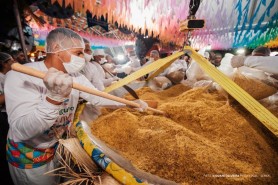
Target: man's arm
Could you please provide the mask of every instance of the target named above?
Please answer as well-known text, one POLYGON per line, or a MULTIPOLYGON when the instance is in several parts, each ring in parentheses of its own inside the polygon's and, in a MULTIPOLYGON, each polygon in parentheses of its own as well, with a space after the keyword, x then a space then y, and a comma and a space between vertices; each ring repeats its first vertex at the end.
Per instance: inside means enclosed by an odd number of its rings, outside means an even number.
POLYGON ((6 110, 7 110, 10 128, 12 133, 17 139, 22 141, 30 139, 42 133, 48 129, 52 126, 59 115, 59 111, 61 108, 61 106, 52 104, 46 100, 45 94, 46 88, 37 84, 35 77, 31 77, 14 71, 12 71, 7 74, 7 77, 5 83, 5 88, 6 110))
POLYGON ((91 68, 90 73, 90 78, 89 80, 98 90, 103 91, 105 88, 104 84, 101 78, 100 77, 99 72, 98 72, 96 67, 92 64, 91 63, 90 70, 91 68))

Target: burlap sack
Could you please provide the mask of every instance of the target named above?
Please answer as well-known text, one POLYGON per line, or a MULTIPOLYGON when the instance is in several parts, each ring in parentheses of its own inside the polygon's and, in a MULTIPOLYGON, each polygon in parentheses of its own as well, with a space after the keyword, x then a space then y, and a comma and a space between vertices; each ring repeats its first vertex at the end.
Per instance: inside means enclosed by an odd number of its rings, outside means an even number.
POLYGON ((163 76, 158 76, 160 77, 155 77, 153 80, 154 84, 159 88, 165 89, 171 86, 172 85, 171 81, 167 78, 163 76))
POLYGON ((185 72, 181 71, 175 71, 173 72, 172 72, 166 75, 166 76, 173 84, 177 84, 181 82, 184 78, 185 74, 185 72))
POLYGON ((253 97, 258 100, 268 97, 276 93, 277 89, 269 84, 269 77, 262 71, 250 68, 245 67, 241 67, 235 72, 232 78, 234 82, 247 92, 253 97))

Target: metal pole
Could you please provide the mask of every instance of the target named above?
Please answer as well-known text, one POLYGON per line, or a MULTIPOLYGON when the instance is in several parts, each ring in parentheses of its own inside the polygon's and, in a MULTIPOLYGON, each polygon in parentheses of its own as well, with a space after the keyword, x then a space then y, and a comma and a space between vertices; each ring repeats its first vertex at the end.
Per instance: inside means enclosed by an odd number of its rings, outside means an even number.
POLYGON ((22 26, 19 12, 18 8, 18 4, 17 0, 13 0, 14 3, 13 4, 14 12, 17 23, 17 27, 19 36, 20 37, 21 45, 24 55, 26 62, 29 62, 29 60, 27 56, 27 52, 25 43, 25 39, 24 39, 22 26))

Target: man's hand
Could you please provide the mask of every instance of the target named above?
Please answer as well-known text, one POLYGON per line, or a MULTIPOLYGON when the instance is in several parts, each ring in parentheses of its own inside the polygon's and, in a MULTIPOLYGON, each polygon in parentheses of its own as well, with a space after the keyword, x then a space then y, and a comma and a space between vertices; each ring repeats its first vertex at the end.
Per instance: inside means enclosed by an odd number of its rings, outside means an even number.
POLYGON ((113 80, 116 81, 120 80, 121 79, 116 76, 113 76, 113 80))
POLYGON ((72 88, 73 81, 71 77, 67 74, 63 73, 62 71, 58 71, 58 70, 54 68, 50 68, 46 74, 43 80, 44 83, 47 89, 47 98, 48 98, 56 102, 63 102, 64 100, 64 99, 68 98, 71 92, 72 88))
POLYGON ((141 112, 143 112, 147 110, 148 106, 148 104, 142 100, 138 99, 133 101, 141 106, 139 107, 141 108, 133 108, 141 112))

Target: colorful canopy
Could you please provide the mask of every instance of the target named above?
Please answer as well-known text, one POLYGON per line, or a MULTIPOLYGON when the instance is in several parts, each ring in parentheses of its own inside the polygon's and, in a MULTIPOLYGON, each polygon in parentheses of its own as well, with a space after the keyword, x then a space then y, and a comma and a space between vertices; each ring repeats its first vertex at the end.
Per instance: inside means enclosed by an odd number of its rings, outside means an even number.
MULTIPOLYGON (((205 28, 192 31, 191 40, 192 46, 197 49, 210 45, 212 49, 223 49, 243 47, 253 48, 257 46, 266 44, 270 47, 277 47, 278 25, 278 1, 272 0, 235 0, 231 1, 225 0, 202 0, 196 15, 196 19, 205 19, 205 28)), ((71 6, 84 20, 78 25, 82 30, 86 24, 86 12, 88 11, 99 18, 103 15, 107 20, 110 25, 115 25, 116 21, 120 26, 124 26, 136 32, 146 33, 150 36, 158 36, 162 42, 172 42, 182 46, 185 34, 179 31, 179 23, 187 18, 189 10, 189 4, 190 0, 51 0, 51 3, 58 3, 63 7, 71 6)), ((127 40, 131 38, 123 38, 123 40, 127 40)), ((64 21, 64 26, 68 23, 64 21)))

